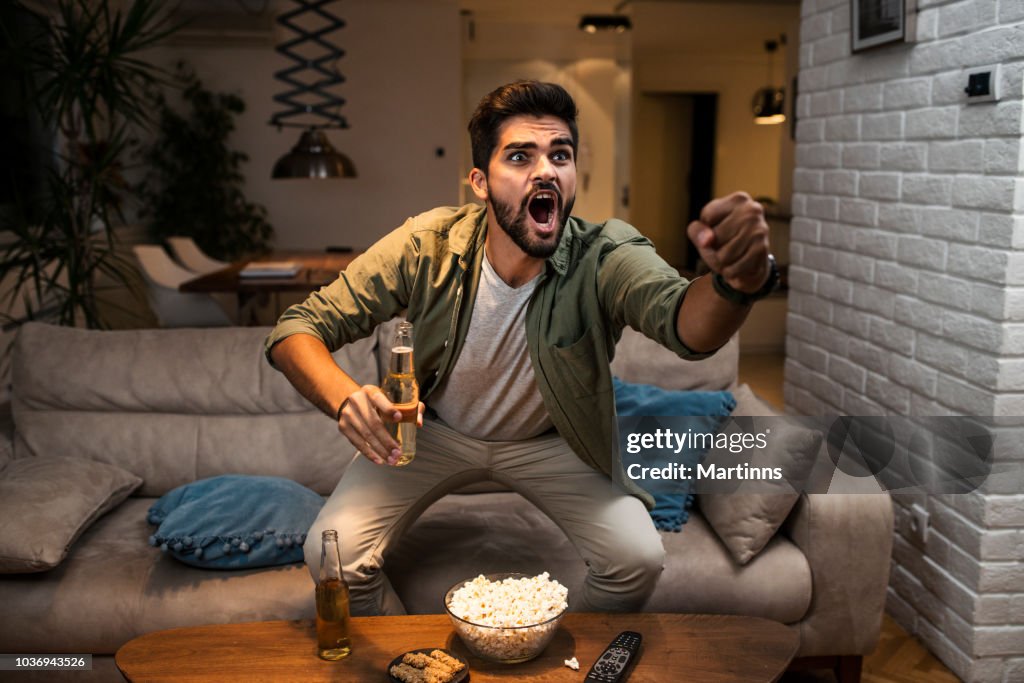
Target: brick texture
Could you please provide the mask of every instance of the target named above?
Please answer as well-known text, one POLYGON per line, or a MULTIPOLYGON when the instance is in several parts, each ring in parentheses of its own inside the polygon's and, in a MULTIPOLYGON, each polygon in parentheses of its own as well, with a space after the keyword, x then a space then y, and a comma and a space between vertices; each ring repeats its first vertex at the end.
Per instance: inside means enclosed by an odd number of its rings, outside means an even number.
MULTIPOLYGON (((1024 158, 1021 135, 1024 106, 1024 3, 993 0, 917 0, 917 27, 911 42, 851 54, 849 4, 840 0, 804 0, 801 11, 800 92, 798 111, 790 307, 788 320, 785 399, 791 412, 813 414, 837 411, 869 415, 1024 415, 1024 158), (965 69, 1000 63, 1000 101, 967 105, 965 69)), ((998 683, 1024 680, 1024 499, 1019 476, 993 476, 970 495, 895 495, 896 531, 887 610, 964 680, 998 683), (910 532, 910 506, 917 503, 929 512, 929 533, 923 541, 910 532)), ((993 449, 997 462, 1022 462, 1019 445, 997 438, 993 449)))

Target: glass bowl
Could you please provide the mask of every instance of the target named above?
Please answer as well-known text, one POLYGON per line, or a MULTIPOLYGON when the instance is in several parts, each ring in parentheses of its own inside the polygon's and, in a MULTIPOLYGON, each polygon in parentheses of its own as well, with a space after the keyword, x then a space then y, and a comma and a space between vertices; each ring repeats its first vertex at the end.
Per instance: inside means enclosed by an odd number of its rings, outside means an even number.
MULTIPOLYGON (((475 623, 452 612, 451 601, 454 593, 477 577, 456 582, 445 594, 444 605, 456 631, 462 641, 474 656, 494 663, 511 664, 525 662, 537 657, 548 645, 558 628, 559 623, 567 610, 567 605, 558 614, 534 624, 511 626, 494 626, 475 623)), ((498 582, 507 579, 525 579, 534 578, 529 575, 520 573, 497 573, 484 575, 490 582, 498 582)))

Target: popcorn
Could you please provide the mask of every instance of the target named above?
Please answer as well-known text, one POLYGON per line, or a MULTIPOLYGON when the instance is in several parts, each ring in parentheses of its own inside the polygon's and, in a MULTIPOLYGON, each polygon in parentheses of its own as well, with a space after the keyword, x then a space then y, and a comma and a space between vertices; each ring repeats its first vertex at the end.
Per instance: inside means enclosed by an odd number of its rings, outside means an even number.
POLYGON ((564 661, 564 666, 565 666, 575 671, 578 671, 580 666, 577 658, 574 655, 572 658, 564 661))
POLYGON ((460 635, 478 655, 498 661, 525 661, 541 651, 557 627, 557 621, 548 622, 564 613, 567 608, 567 589, 545 573, 538 576, 526 578, 508 578, 498 581, 491 581, 481 574, 452 593, 447 606, 452 614, 468 623, 457 624, 460 635))
POLYGON ((567 608, 567 589, 545 573, 538 576, 520 579, 512 578, 491 582, 483 574, 466 583, 452 594, 448 608, 457 616, 478 625, 508 627, 535 625, 557 616, 567 608))

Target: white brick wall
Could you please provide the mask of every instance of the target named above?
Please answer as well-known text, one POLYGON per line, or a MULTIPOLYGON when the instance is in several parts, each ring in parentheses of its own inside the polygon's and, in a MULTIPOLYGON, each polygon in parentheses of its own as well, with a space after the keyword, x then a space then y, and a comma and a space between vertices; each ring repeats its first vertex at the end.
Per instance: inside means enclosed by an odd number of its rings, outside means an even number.
MULTIPOLYGON (((915 41, 851 55, 849 2, 845 0, 803 0, 796 161, 791 239, 790 311, 787 326, 786 401, 792 411, 811 414, 834 412, 870 415, 1024 415, 1024 158, 1021 141, 1024 82, 1024 0, 919 0, 915 41), (1001 102, 966 105, 966 68, 1001 63, 1001 102)), ((888 605, 890 613, 967 681, 1024 682, 1024 483, 993 476, 980 491, 965 495, 895 496, 897 527, 888 605), (916 501, 930 514, 930 534, 922 544, 909 533, 909 506, 916 501)), ((1020 447, 999 442, 996 458, 1023 460, 1020 447)))

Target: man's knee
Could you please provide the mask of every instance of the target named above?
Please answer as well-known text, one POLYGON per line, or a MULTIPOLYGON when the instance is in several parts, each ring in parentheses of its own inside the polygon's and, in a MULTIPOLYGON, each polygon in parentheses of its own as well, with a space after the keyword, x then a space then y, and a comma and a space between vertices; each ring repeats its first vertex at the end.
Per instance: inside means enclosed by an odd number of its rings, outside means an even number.
POLYGON ((319 569, 321 560, 322 544, 321 532, 315 523, 308 532, 303 547, 304 561, 311 576, 315 583, 319 577, 319 569))
POLYGON ((652 534, 638 534, 622 540, 606 557, 590 562, 589 576, 577 608, 589 611, 639 611, 654 591, 664 567, 665 552, 659 535, 652 530, 652 534))
POLYGON ((634 538, 632 542, 628 544, 621 556, 620 563, 624 574, 641 584, 647 584, 652 587, 663 571, 665 562, 665 551, 660 536, 655 532, 653 538, 634 538))

